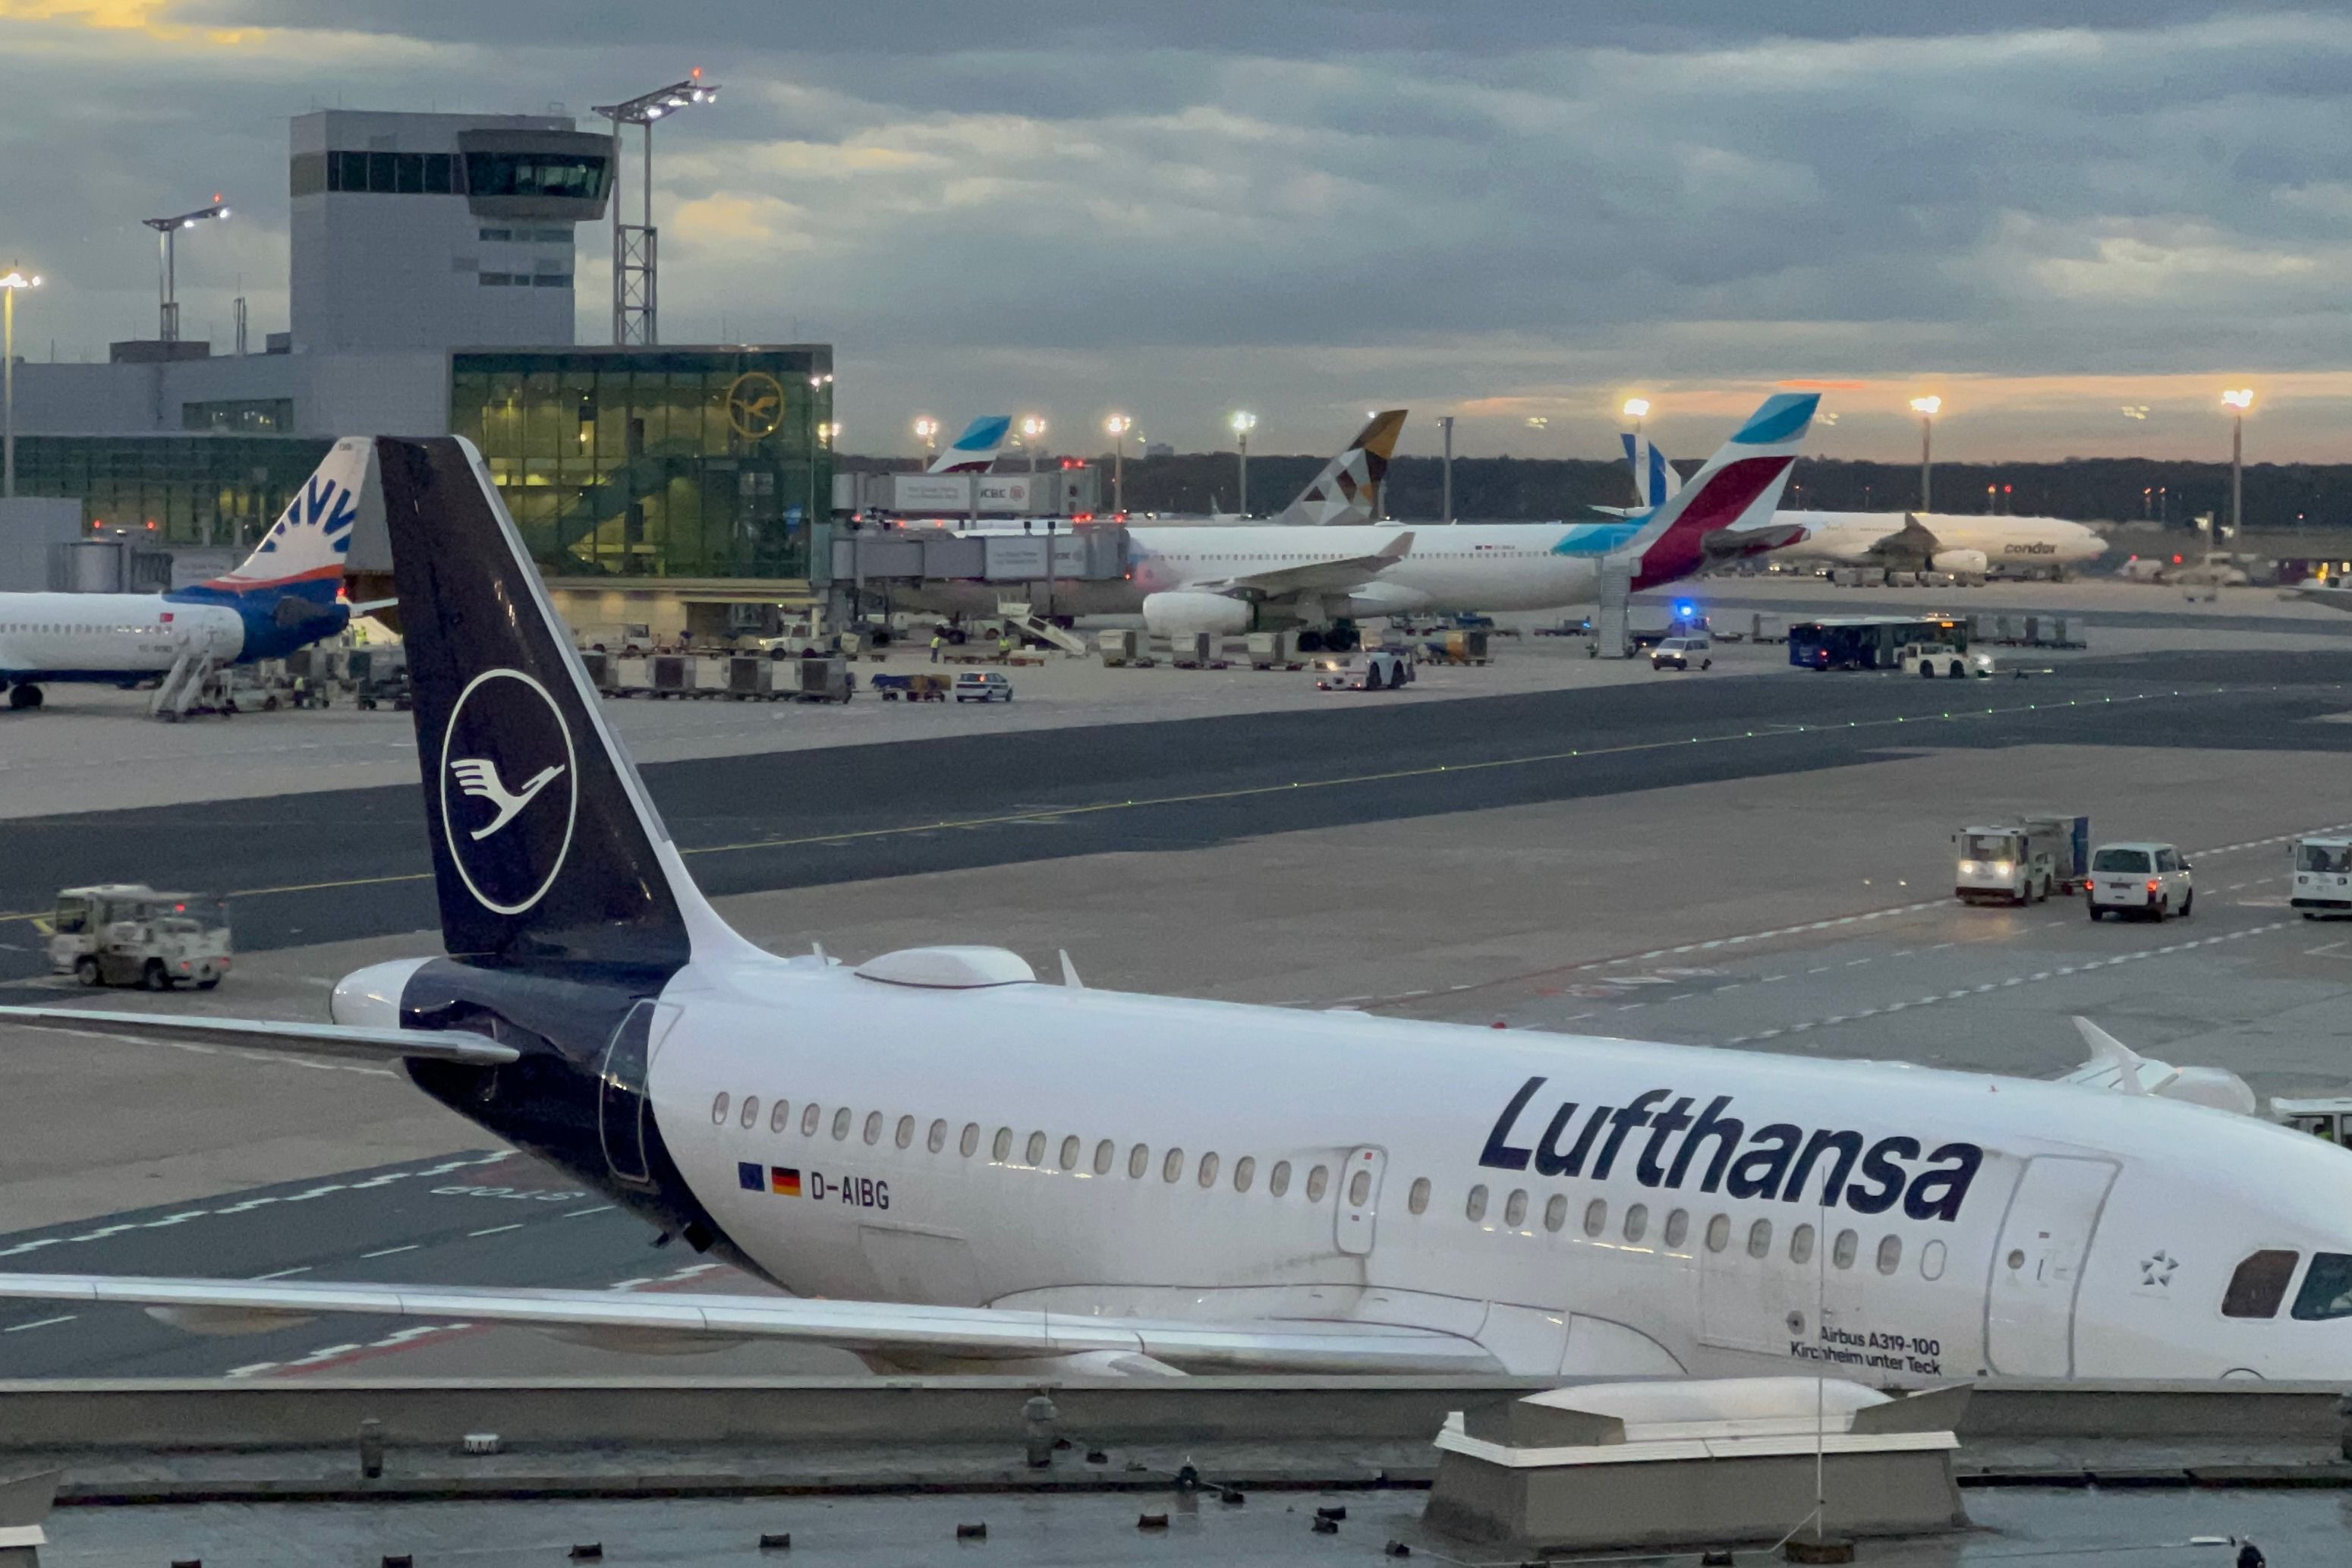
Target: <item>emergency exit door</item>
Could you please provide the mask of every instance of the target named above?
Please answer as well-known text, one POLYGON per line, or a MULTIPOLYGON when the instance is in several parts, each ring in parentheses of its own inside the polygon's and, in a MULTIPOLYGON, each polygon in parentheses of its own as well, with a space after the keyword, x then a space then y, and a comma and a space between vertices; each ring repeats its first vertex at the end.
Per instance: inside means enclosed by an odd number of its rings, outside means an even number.
POLYGON ((1337 1246, 1341 1253, 1359 1256, 1370 1255, 1374 1246, 1380 1193, 1385 1170, 1385 1151, 1365 1145, 1349 1151, 1340 1173, 1336 1225, 1337 1246))
POLYGON ((2074 1327, 2076 1300, 2099 1217, 2118 1167, 2109 1161, 2070 1157, 2035 1157, 2028 1163, 2008 1210, 1993 1256, 1987 1300, 1987 1350, 1992 1371, 2012 1376, 2070 1377, 2074 1372, 2074 1327))

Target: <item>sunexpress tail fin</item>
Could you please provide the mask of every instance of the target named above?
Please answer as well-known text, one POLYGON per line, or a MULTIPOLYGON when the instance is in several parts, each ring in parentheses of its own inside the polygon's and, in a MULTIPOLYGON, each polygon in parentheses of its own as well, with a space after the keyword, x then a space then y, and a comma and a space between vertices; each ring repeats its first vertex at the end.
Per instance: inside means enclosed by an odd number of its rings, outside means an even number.
POLYGON ((415 724, 445 942, 451 955, 510 966, 677 969, 692 957, 750 948, 715 915, 690 879, 634 767, 604 725, 595 694, 478 452, 459 437, 375 442, 395 584, 406 616, 415 724))

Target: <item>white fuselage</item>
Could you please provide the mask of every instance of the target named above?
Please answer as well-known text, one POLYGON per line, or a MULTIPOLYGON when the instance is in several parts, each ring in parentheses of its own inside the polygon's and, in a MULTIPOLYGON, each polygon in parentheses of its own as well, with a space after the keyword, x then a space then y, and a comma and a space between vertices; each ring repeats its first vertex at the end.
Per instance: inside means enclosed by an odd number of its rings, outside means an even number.
POLYGON ((51 679, 131 680, 168 671, 183 651, 197 647, 222 663, 236 659, 244 643, 244 624, 236 611, 227 606, 173 602, 158 595, 31 593, 0 595, 0 681, 34 677, 51 679))
POLYGON ((1823 1367, 1874 1384, 1928 1384, 1988 1373, 2027 1377, 2340 1377, 2352 1371, 2352 1321, 2223 1316, 2231 1271, 2257 1247, 2315 1252, 2352 1252, 2352 1152, 2251 1119, 2174 1101, 2033 1080, 1598 1038, 1538 1035, 1021 984, 956 991, 890 984, 800 959, 687 969, 664 995, 679 1012, 654 1048, 649 1094, 673 1155, 698 1198, 759 1268, 800 1294, 1165 1318, 1298 1318, 1438 1329, 1475 1340, 1511 1372, 1722 1375, 1823 1367), (1709 1107, 1741 1125, 1727 1141, 1690 1126, 1709 1107), (1801 1193, 1790 1174, 1803 1148, 1819 1144, 1801 1193), (783 1170, 799 1174, 800 1196, 776 1192, 783 1170))
MULTIPOLYGON (((1148 595, 1292 569, 1373 556, 1408 531, 1412 542, 1402 561, 1364 576, 1360 585, 1315 594, 1334 616, 1540 610, 1592 602, 1601 556, 1633 535, 1633 525, 1609 523, 1300 526, 1242 523, 1129 527, 1129 571, 1125 579, 1109 582, 1058 581, 1053 584, 1051 613, 1066 615, 1136 615, 1148 595)), ((991 616, 1003 598, 1027 596, 1027 585, 933 582, 897 595, 902 604, 950 613, 991 616)))
POLYGON ((2095 559, 2107 548, 2105 538, 2085 525, 2053 518, 1966 514, 1833 512, 1781 510, 1769 518, 1769 525, 1797 524, 1805 530, 1805 537, 1775 552, 1777 557, 1851 564, 1872 561, 1885 542, 1905 532, 1906 521, 1914 521, 1934 537, 1937 550, 1979 552, 1992 571, 2077 565, 2095 559))

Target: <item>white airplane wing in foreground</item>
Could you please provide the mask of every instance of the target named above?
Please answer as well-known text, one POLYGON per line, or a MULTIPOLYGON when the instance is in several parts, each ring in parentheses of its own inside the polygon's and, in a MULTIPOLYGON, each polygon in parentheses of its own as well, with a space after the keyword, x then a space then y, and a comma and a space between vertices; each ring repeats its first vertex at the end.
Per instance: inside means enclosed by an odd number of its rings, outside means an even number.
POLYGON ((1378 552, 1366 555, 1273 570, 1268 572, 1193 582, 1187 586, 1207 592, 1242 592, 1270 596, 1313 590, 1339 591, 1360 585, 1408 556, 1415 536, 1408 531, 1398 535, 1378 552))
POLYGON ((1242 1322, 1188 1322, 1009 1310, 785 1298, 600 1291, 0 1273, 0 1299, 143 1305, 163 1320, 197 1331, 244 1332, 280 1328, 323 1312, 515 1324, 576 1338, 695 1340, 713 1348, 745 1340, 776 1340, 819 1343, 877 1356, 989 1361, 1087 1355, 1144 1358, 1166 1373, 1490 1373, 1506 1369, 1472 1340, 1425 1330, 1344 1322, 1255 1319, 1242 1322))

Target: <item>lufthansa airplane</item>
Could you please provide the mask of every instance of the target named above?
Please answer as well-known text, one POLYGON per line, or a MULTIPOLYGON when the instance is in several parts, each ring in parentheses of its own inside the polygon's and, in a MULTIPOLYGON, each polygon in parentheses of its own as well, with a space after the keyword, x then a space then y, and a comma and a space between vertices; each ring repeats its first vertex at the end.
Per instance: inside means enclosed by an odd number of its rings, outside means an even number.
POLYGON ((703 898, 601 709, 478 455, 458 438, 376 443, 415 694, 415 715, 446 955, 374 964, 340 982, 328 1024, 266 1023, 58 1009, 0 1008, 21 1025, 381 1061, 504 1141, 545 1158, 685 1243, 796 1293, 788 1297, 0 1273, 0 1298, 144 1304, 192 1328, 235 1331, 335 1311, 513 1324, 639 1347, 783 1339, 846 1347, 877 1368, 1115 1376, 1233 1372, 1737 1374, 1822 1369, 1886 1386, 1978 1376, 2344 1378, 2352 1369, 2352 1154, 2312 1137, 2149 1090, 2137 1069, 2124 1089, 1119 993, 1041 981, 1017 954, 982 946, 916 947, 855 963, 770 954, 732 931, 703 898))
POLYGON ((13 710, 38 709, 47 683, 80 682, 130 687, 165 674, 189 651, 208 655, 216 666, 278 658, 342 631, 352 608, 341 600, 344 565, 373 444, 355 438, 339 441, 247 560, 226 576, 165 594, 0 594, 0 683, 13 710))

